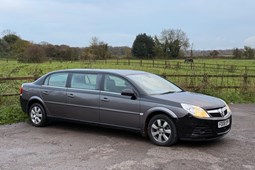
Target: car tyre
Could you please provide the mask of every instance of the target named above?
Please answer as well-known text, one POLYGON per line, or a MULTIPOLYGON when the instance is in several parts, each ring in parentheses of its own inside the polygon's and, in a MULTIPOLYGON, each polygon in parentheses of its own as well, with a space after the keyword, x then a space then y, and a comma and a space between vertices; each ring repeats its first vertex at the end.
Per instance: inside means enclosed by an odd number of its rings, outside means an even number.
POLYGON ((178 139, 176 127, 172 120, 168 116, 161 114, 157 115, 156 115, 151 118, 148 125, 147 132, 150 139, 154 144, 161 146, 169 146, 174 145, 177 141, 178 139))
POLYGON ((33 125, 34 126, 38 127, 42 127, 46 125, 46 114, 45 110, 42 105, 38 103, 33 103, 35 104, 32 104, 29 110, 29 114, 30 120, 33 125))

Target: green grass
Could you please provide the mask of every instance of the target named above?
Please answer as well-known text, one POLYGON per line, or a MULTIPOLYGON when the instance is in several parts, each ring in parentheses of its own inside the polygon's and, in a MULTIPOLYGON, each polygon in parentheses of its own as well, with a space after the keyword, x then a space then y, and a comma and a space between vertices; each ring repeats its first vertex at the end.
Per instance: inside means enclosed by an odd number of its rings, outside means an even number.
POLYGON ((1 108, 0 111, 0 125, 5 124, 9 124, 24 121, 28 119, 28 117, 26 113, 22 112, 22 111, 19 104, 19 99, 18 101, 17 97, 10 97, 6 98, 0 98, 0 104, 1 108))
MULTIPOLYGON (((168 67, 164 68, 165 60, 154 60, 154 68, 152 60, 146 60, 142 61, 142 67, 139 60, 130 60, 130 65, 128 60, 107 60, 107 62, 103 60, 90 63, 86 61, 66 62, 60 62, 56 61, 40 63, 41 64, 25 63, 19 63, 16 61, 8 61, 8 63, 4 60, 0 60, 0 77, 8 77, 42 75, 51 71, 63 69, 80 68, 124 69, 128 69, 141 70, 161 75, 164 74, 168 75, 177 74, 206 74, 229 75, 240 75, 246 73, 251 75, 255 75, 255 60, 238 60, 216 59, 196 59, 191 70, 191 64, 186 64, 181 60, 171 60, 167 61, 168 67), (214 67, 212 68, 204 68, 204 62, 207 67, 214 67), (244 70, 246 66, 248 69, 244 70)), ((237 89, 215 89, 214 86, 225 85, 243 85, 243 78, 209 78, 206 88, 198 89, 196 91, 222 98, 229 103, 255 103, 255 78, 248 80, 249 88, 237 89)), ((6 124, 27 120, 27 115, 21 111, 19 103, 19 96, 14 97, 0 97, 0 124, 6 124)), ((204 86, 203 78, 194 77, 196 78, 187 77, 183 78, 177 77, 173 78, 169 77, 169 80, 182 87, 186 87, 187 85, 204 86)), ((5 93, 18 93, 20 85, 26 81, 11 81, 1 82, 0 80, 0 94, 5 93)))

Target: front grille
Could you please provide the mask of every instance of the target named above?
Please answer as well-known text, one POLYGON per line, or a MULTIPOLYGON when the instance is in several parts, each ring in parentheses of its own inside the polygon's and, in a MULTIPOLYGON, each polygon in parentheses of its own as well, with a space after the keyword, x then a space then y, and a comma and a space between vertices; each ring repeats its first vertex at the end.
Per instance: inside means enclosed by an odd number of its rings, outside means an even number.
POLYGON ((208 114, 212 117, 223 117, 227 115, 228 113, 226 105, 225 107, 218 108, 212 109, 210 109, 206 110, 208 114))

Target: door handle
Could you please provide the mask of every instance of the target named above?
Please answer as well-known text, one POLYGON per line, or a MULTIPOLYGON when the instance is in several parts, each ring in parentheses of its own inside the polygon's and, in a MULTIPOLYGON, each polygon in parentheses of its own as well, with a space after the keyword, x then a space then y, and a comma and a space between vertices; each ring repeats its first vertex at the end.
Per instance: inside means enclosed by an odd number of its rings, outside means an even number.
POLYGON ((107 97, 103 97, 102 99, 101 97, 101 101, 105 102, 109 102, 110 101, 107 97))
POLYGON ((48 95, 49 93, 49 92, 45 90, 46 91, 42 91, 43 94, 48 95))
POLYGON ((74 98, 74 94, 71 93, 67 95, 68 97, 73 98, 74 98))

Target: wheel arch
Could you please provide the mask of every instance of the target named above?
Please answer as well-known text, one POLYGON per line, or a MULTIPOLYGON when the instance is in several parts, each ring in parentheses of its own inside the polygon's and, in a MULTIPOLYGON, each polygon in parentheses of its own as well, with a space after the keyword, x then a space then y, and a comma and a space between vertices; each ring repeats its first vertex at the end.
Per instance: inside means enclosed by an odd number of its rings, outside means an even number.
POLYGON ((28 102, 27 106, 27 110, 26 110, 28 114, 29 112, 29 110, 31 106, 35 103, 37 103, 41 104, 47 114, 48 112, 46 109, 46 108, 45 104, 41 98, 34 96, 36 97, 31 97, 28 102))
POLYGON ((142 129, 142 134, 143 136, 147 136, 147 127, 151 118, 156 115, 162 114, 167 116, 171 119, 172 119, 174 123, 175 123, 178 118, 176 114, 172 111, 166 108, 160 107, 154 107, 156 108, 152 108, 147 111, 144 116, 143 124, 142 129))

